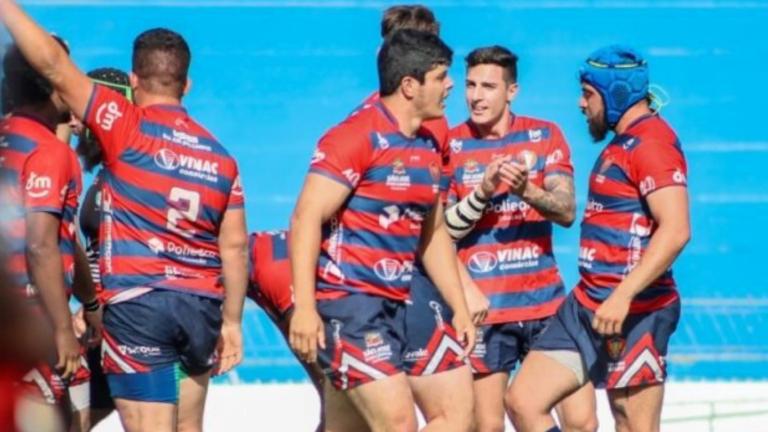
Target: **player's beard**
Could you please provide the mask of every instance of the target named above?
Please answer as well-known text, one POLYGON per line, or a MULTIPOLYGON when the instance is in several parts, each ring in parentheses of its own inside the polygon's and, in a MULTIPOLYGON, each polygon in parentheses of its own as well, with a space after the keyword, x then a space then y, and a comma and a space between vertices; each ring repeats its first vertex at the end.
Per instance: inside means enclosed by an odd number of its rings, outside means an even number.
POLYGON ((588 118, 588 124, 589 132, 595 143, 599 143, 605 139, 610 129, 602 113, 588 118))

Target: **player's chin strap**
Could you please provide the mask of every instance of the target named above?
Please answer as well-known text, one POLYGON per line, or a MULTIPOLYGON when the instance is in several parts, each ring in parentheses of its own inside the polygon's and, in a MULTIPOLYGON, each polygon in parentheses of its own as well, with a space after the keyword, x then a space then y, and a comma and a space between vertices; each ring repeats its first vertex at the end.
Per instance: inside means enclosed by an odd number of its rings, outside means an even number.
POLYGON ((454 241, 460 240, 466 236, 471 231, 482 216, 489 199, 483 196, 479 191, 479 185, 473 192, 469 194, 457 203, 449 206, 445 212, 445 219, 448 232, 454 241))

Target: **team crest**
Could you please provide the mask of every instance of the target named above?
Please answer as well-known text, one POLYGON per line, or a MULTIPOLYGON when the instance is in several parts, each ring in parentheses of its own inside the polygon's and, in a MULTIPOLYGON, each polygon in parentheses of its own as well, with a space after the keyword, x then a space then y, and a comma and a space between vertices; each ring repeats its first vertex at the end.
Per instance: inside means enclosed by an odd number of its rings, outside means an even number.
POLYGON ((438 182, 440 181, 441 173, 440 167, 435 163, 431 163, 429 167, 429 171, 433 181, 438 182))
POLYGON ((626 346, 626 339, 616 336, 607 340, 606 344, 608 353, 610 358, 614 361, 618 361, 623 354, 626 346))
POLYGON ((464 167, 464 171, 467 173, 475 173, 479 170, 477 161, 473 159, 469 159, 465 162, 464 167))
POLYGON ((534 171, 537 165, 538 156, 531 150, 524 150, 518 155, 518 159, 522 165, 523 164, 528 171, 534 171))
POLYGON ((462 150, 463 146, 463 142, 461 140, 453 139, 452 139, 449 144, 451 149, 454 153, 458 153, 462 150))
POLYGON ((376 332, 367 332, 364 336, 366 348, 371 348, 379 346, 384 344, 384 341, 380 333, 376 332))
POLYGON ((398 175, 404 175, 406 174, 406 170, 405 165, 402 160, 402 159, 398 158, 394 161, 393 166, 393 174, 398 175))

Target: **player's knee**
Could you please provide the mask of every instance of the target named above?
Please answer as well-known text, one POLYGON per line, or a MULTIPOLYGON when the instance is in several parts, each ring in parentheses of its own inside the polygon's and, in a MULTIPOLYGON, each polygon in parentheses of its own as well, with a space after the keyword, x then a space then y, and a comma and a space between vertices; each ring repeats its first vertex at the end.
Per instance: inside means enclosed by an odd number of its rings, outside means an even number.
POLYGON ((517 422, 521 419, 536 415, 537 409, 530 394, 527 395, 520 391, 519 387, 515 386, 513 381, 512 385, 506 393, 504 399, 504 403, 506 411, 513 423, 517 422))
POLYGON ((414 412, 408 411, 403 412, 392 413, 383 423, 381 427, 375 427, 372 429, 376 432, 380 431, 385 432, 416 432, 418 429, 418 422, 414 412))
POLYGON ((503 416, 500 418, 495 417, 493 418, 478 418, 475 424, 473 431, 478 432, 505 432, 505 426, 503 416))
POLYGON ((580 415, 576 417, 572 416, 561 419, 562 423, 562 427, 561 428, 563 432, 596 432, 598 429, 598 420, 595 412, 584 411, 579 413, 580 415))

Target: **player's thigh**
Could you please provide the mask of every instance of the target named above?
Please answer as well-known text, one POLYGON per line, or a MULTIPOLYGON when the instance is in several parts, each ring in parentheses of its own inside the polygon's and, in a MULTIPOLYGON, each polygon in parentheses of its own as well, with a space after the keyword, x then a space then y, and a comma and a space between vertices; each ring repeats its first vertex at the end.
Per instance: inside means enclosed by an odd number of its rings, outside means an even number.
POLYGON ((556 406, 556 410, 561 426, 562 432, 595 432, 598 428, 598 424, 595 389, 591 382, 587 382, 584 386, 564 399, 556 406))
MULTIPOLYGON (((414 399, 407 376, 402 372, 394 375, 369 382, 346 391, 348 397, 369 426, 373 432, 415 432, 417 428, 417 422, 414 399)), ((328 417, 335 414, 328 411, 328 417)))
POLYGON ((644 386, 607 390, 610 407, 617 424, 617 431, 622 429, 633 432, 655 432, 660 430, 660 419, 664 395, 664 384, 659 384, 644 386))
POLYGON ((370 430, 366 422, 350 399, 347 394, 335 388, 330 383, 326 381, 323 387, 323 397, 322 395, 325 423, 324 432, 368 432, 370 430))
POLYGON ((505 372, 498 372, 486 374, 476 374, 474 377, 474 413, 476 428, 477 432, 504 431, 504 419, 505 415, 504 396, 507 389, 509 378, 509 373, 505 372))
MULTIPOLYGON (((585 382, 580 382, 573 370, 561 360, 551 356, 548 352, 534 350, 529 353, 512 382, 505 396, 505 405, 510 417, 522 415, 537 414, 548 414, 556 404, 572 393, 579 389, 585 382)), ((574 356, 578 357, 578 352, 569 352, 574 356)))
POLYGON ((210 371, 196 376, 183 377, 180 381, 177 430, 180 432, 197 432, 203 430, 203 420, 205 405, 210 379, 210 371))
POLYGON ((441 417, 463 423, 471 421, 474 404, 472 375, 470 366, 465 366, 426 376, 412 376, 408 378, 417 405, 428 422, 432 419, 441 417))

